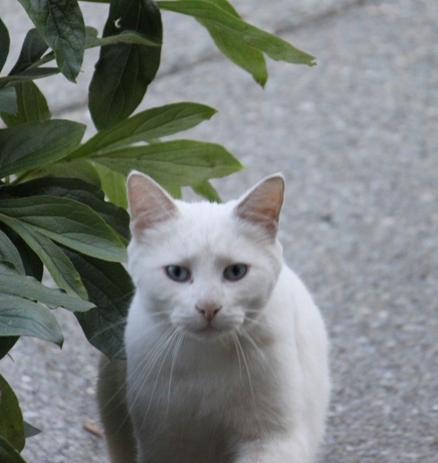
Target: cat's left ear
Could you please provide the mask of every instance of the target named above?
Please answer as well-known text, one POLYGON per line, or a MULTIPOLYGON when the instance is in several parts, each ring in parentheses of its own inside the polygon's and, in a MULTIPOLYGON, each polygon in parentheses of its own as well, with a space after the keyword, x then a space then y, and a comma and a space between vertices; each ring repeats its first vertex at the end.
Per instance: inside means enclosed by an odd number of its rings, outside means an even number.
POLYGON ((176 205, 170 195, 156 182, 152 178, 137 171, 132 171, 128 177, 127 183, 129 210, 131 221, 131 230, 134 236, 140 236, 143 231, 149 228, 153 228, 157 224, 176 216, 178 212, 176 205))
POLYGON ((237 216, 242 219, 263 227, 272 237, 275 237, 278 229, 279 217, 284 197, 284 190, 285 184, 284 177, 280 174, 275 174, 264 179, 247 192, 239 202, 235 209, 237 216))

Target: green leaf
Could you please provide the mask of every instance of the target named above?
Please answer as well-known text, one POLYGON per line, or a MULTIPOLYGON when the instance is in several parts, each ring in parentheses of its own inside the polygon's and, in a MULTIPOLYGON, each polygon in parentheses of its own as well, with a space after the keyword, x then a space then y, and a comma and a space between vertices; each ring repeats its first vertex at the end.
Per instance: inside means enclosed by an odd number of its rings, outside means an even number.
POLYGON ((2 118, 8 126, 11 126, 28 122, 41 122, 50 119, 51 116, 45 97, 34 82, 30 81, 15 84, 17 103, 18 105, 17 112, 13 115, 2 114, 2 118))
POLYGON ((182 197, 182 187, 174 184, 162 184, 163 187, 167 190, 170 195, 176 199, 181 199, 182 197))
POLYGON ((20 452, 24 447, 25 441, 23 417, 17 398, 14 392, 2 375, 0 375, 0 435, 5 439, 16 449, 20 452))
POLYGON ((86 44, 86 48, 101 47, 110 45, 121 44, 139 45, 151 47, 161 47, 161 42, 156 42, 137 32, 133 31, 126 30, 118 34, 104 37, 100 38, 96 36, 89 36, 86 44))
POLYGON ((200 21, 206 27, 219 50, 233 62, 240 67, 250 73, 256 82, 263 87, 264 87, 268 79, 268 73, 264 56, 260 51, 242 42, 238 34, 224 32, 222 29, 206 21, 200 21))
POLYGON ((99 175, 102 188, 109 200, 116 205, 124 209, 128 207, 127 201, 126 176, 114 171, 109 169, 102 165, 97 164, 95 167, 99 175))
MULTIPOLYGON (((132 44, 120 43, 103 47, 89 88, 89 107, 93 121, 98 129, 109 128, 130 115, 142 100, 148 86, 154 78, 160 63, 161 47, 132 44)), ((162 37, 162 27, 160 11, 152 0, 113 0, 110 5, 109 16, 104 29, 104 37, 113 36, 127 31, 139 33, 155 43, 161 43, 162 37)))
POLYGON ((1 71, 5 63, 9 53, 10 41, 9 33, 8 32, 7 28, 3 22, 0 17, 0 71, 1 71))
POLYGON ((25 421, 24 422, 24 431, 25 437, 26 439, 32 437, 41 433, 41 431, 29 423, 25 421))
MULTIPOLYGON (((221 52, 237 65, 250 73, 253 77, 255 81, 263 87, 266 83, 268 78, 268 74, 263 53, 248 45, 243 42, 237 34, 230 33, 222 28, 218 28, 215 24, 207 20, 200 20, 200 22, 208 31, 217 46, 221 52)), ((240 19, 241 17, 232 5, 226 0, 208 0, 212 3, 221 8, 228 13, 240 19)))
POLYGON ((0 359, 1 359, 8 354, 19 338, 17 337, 0 337, 0 359))
POLYGON ((52 178, 40 178, 17 185, 5 186, 0 190, 12 196, 28 197, 34 195, 47 195, 70 199, 80 202, 89 206, 95 211, 113 228, 123 237, 127 240, 129 239, 129 216, 125 209, 122 209, 110 203, 105 201, 103 193, 99 186, 88 183, 76 178, 52 178))
POLYGON ((46 196, 36 196, 29 198, 1 199, 0 204, 0 221, 5 221, 5 217, 18 219, 22 223, 30 225, 32 229, 59 243, 85 254, 106 260, 119 262, 125 260, 125 249, 121 240, 114 230, 90 207, 77 201, 65 198, 46 196))
POLYGON ((26 70, 36 63, 46 51, 48 47, 46 43, 37 29, 32 29, 28 31, 28 32, 24 40, 20 54, 18 59, 16 63, 10 72, 10 74, 18 74, 26 70))
POLYGON ((4 294, 0 294, 0 336, 30 336, 39 338, 56 344, 62 347, 63 339, 61 329, 56 319, 51 310, 41 305, 26 299, 11 295, 4 294))
MULTIPOLYGON (((0 220, 6 224, 26 243, 26 247, 20 246, 19 249, 23 259, 23 251, 30 248, 31 253, 27 252, 25 262, 35 267, 35 260, 34 255, 37 255, 37 262, 40 263, 39 259, 43 262, 56 284, 70 294, 75 295, 75 294, 84 299, 88 297, 80 276, 71 262, 61 249, 50 240, 33 229, 31 226, 12 218, 0 215, 0 220)), ((43 274, 35 274, 31 266, 32 274, 40 279, 43 274)), ((25 273, 30 273, 27 268, 25 273)))
POLYGON ((52 67, 37 67, 28 69, 17 74, 9 75, 4 77, 0 77, 0 86, 3 86, 7 84, 22 82, 30 80, 34 80, 50 76, 59 73, 59 69, 52 67))
POLYGON ((85 26, 81 11, 76 0, 44 0, 36 2, 32 0, 19 0, 33 22, 50 47, 54 50, 58 66, 61 72, 70 80, 74 82, 80 70, 83 58, 85 43, 85 26))
POLYGON ((81 312, 86 311, 94 307, 94 304, 79 298, 75 296, 71 296, 56 289, 46 287, 32 277, 21 275, 6 265, 0 262, 0 293, 14 295, 28 299, 37 301, 54 307, 61 306, 68 310, 81 312))
POLYGON ((218 193, 214 187, 212 186, 210 182, 206 181, 194 186, 193 185, 193 190, 198 194, 209 200, 211 202, 221 203, 222 202, 220 197, 218 193))
POLYGON ((105 262, 68 251, 69 256, 79 272, 90 295, 90 299, 97 307, 85 313, 75 313, 88 340, 101 351, 110 357, 123 357, 123 341, 127 312, 134 290, 130 277, 122 265, 105 262))
POLYGON ((26 463, 17 450, 16 450, 0 435, 0 461, 3 463, 26 463))
POLYGON ((95 162, 126 175, 131 171, 133 167, 151 176, 157 181, 165 186, 170 185, 185 186, 190 185, 195 186, 209 179, 228 175, 241 169, 241 164, 227 151, 221 145, 187 140, 177 140, 140 147, 127 148, 122 150, 110 152, 93 158, 95 162))
POLYGON ((235 39, 243 42, 247 45, 264 53, 274 60, 283 61, 298 64, 314 65, 315 61, 314 57, 296 48, 284 40, 247 23, 219 6, 208 0, 182 0, 178 1, 158 1, 157 5, 162 9, 171 11, 194 17, 198 20, 203 22, 207 21, 209 27, 214 26, 218 30, 235 37, 235 39))
POLYGON ((12 114, 16 114, 18 109, 17 106, 17 99, 16 92, 14 87, 5 87, 0 89, 0 113, 12 114))
POLYGON ((7 262, 12 265, 15 270, 22 274, 25 274, 23 263, 21 259, 20 255, 16 247, 7 234, 0 230, 0 261, 7 262))
POLYGON ((177 103, 149 109, 144 111, 118 123, 110 129, 100 131, 69 156, 73 158, 95 154, 115 149, 120 146, 142 141, 149 141, 176 133, 182 131, 187 130, 212 117, 216 112, 213 108, 199 104, 187 102, 177 103))
POLYGON ((21 259, 23 263, 25 274, 30 275, 37 279, 39 281, 41 281, 43 276, 43 265, 41 261, 37 255, 17 233, 10 227, 3 227, 12 241, 14 245, 18 251, 21 259))
POLYGON ((77 159, 79 160, 63 161, 59 161, 44 168, 34 172, 34 176, 38 177, 40 176, 59 177, 79 179, 97 186, 100 186, 100 178, 98 173, 92 163, 86 159, 77 159))
POLYGON ((29 122, 18 126, 0 130, 0 176, 5 176, 36 167, 40 167, 63 158, 70 152, 80 143, 85 129, 84 125, 75 122, 64 120, 51 120, 43 122, 29 122))

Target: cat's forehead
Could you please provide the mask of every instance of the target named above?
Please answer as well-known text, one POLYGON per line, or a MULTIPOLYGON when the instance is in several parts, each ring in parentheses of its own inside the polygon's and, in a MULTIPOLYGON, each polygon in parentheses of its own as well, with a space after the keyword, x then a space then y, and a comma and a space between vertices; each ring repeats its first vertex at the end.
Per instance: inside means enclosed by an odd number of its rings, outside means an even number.
POLYGON ((233 203, 213 203, 203 202, 189 203, 183 202, 178 204, 179 211, 178 224, 181 232, 185 231, 184 236, 191 241, 195 242, 199 245, 202 243, 218 243, 220 237, 224 238, 235 233, 235 228, 237 221, 233 209, 233 203))
POLYGON ((180 219, 190 225, 190 223, 194 222, 201 227, 225 222, 233 218, 233 211, 236 201, 231 201, 224 203, 211 203, 206 201, 194 202, 176 201, 180 213, 179 215, 180 219))
POLYGON ((167 251, 176 253, 181 259, 188 259, 201 256, 224 256, 235 254, 236 246, 244 240, 240 232, 239 222, 234 213, 234 202, 220 204, 204 202, 193 203, 177 202, 179 213, 177 218, 163 225, 162 234, 158 234, 157 238, 168 247, 167 251))

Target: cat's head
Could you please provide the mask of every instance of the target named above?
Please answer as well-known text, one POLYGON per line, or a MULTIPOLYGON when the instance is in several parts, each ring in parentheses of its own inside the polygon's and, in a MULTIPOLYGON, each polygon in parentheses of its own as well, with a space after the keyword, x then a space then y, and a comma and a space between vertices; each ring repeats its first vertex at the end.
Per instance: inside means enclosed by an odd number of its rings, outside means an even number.
POLYGON ((239 199, 222 204, 203 202, 189 203, 172 199, 155 181, 139 172, 132 172, 128 179, 128 191, 132 238, 128 248, 128 267, 146 310, 157 322, 171 326, 202 339, 215 339, 219 335, 243 329, 254 320, 269 300, 282 266, 282 249, 276 237, 280 210, 283 203, 284 181, 281 175, 275 175, 264 179, 239 199))

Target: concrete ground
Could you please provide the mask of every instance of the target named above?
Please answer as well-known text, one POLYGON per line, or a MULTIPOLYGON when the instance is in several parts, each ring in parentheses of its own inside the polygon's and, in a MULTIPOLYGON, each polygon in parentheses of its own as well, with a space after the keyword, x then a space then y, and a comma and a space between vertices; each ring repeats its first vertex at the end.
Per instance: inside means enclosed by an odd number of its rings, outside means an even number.
MULTIPOLYGON (((190 136, 223 143, 246 164, 246 171, 215 183, 225 199, 235 196, 264 175, 281 170, 287 178, 287 203, 284 211, 281 236, 288 262, 302 276, 314 294, 326 320, 332 341, 333 396, 323 461, 329 463, 436 463, 438 459, 438 188, 438 3, 428 0, 346 1, 334 0, 251 2, 235 2, 251 21, 275 31, 317 57, 318 67, 308 68, 270 62, 271 79, 264 91, 251 82, 250 78, 216 53, 205 33, 188 18, 166 14, 166 46, 162 71, 144 101, 144 107, 184 100, 206 102, 220 110, 213 120, 191 132, 190 136)), ((17 389, 26 418, 45 432, 29 440, 24 454, 30 463, 107 462, 103 440, 84 430, 84 423, 98 420, 95 407, 96 352, 88 345, 73 319, 66 315, 61 318, 67 339, 63 351, 35 340, 24 340, 13 350, 13 360, 3 360, 0 369, 17 389)), ((44 84, 56 116, 89 121, 85 107, 87 82, 91 63, 86 62, 87 69, 77 88, 56 78, 44 84)), ((16 0, 2 0, 1 15, 17 33, 28 29, 16 0)), ((87 5, 91 24, 100 24, 104 15, 101 6, 87 5)))

